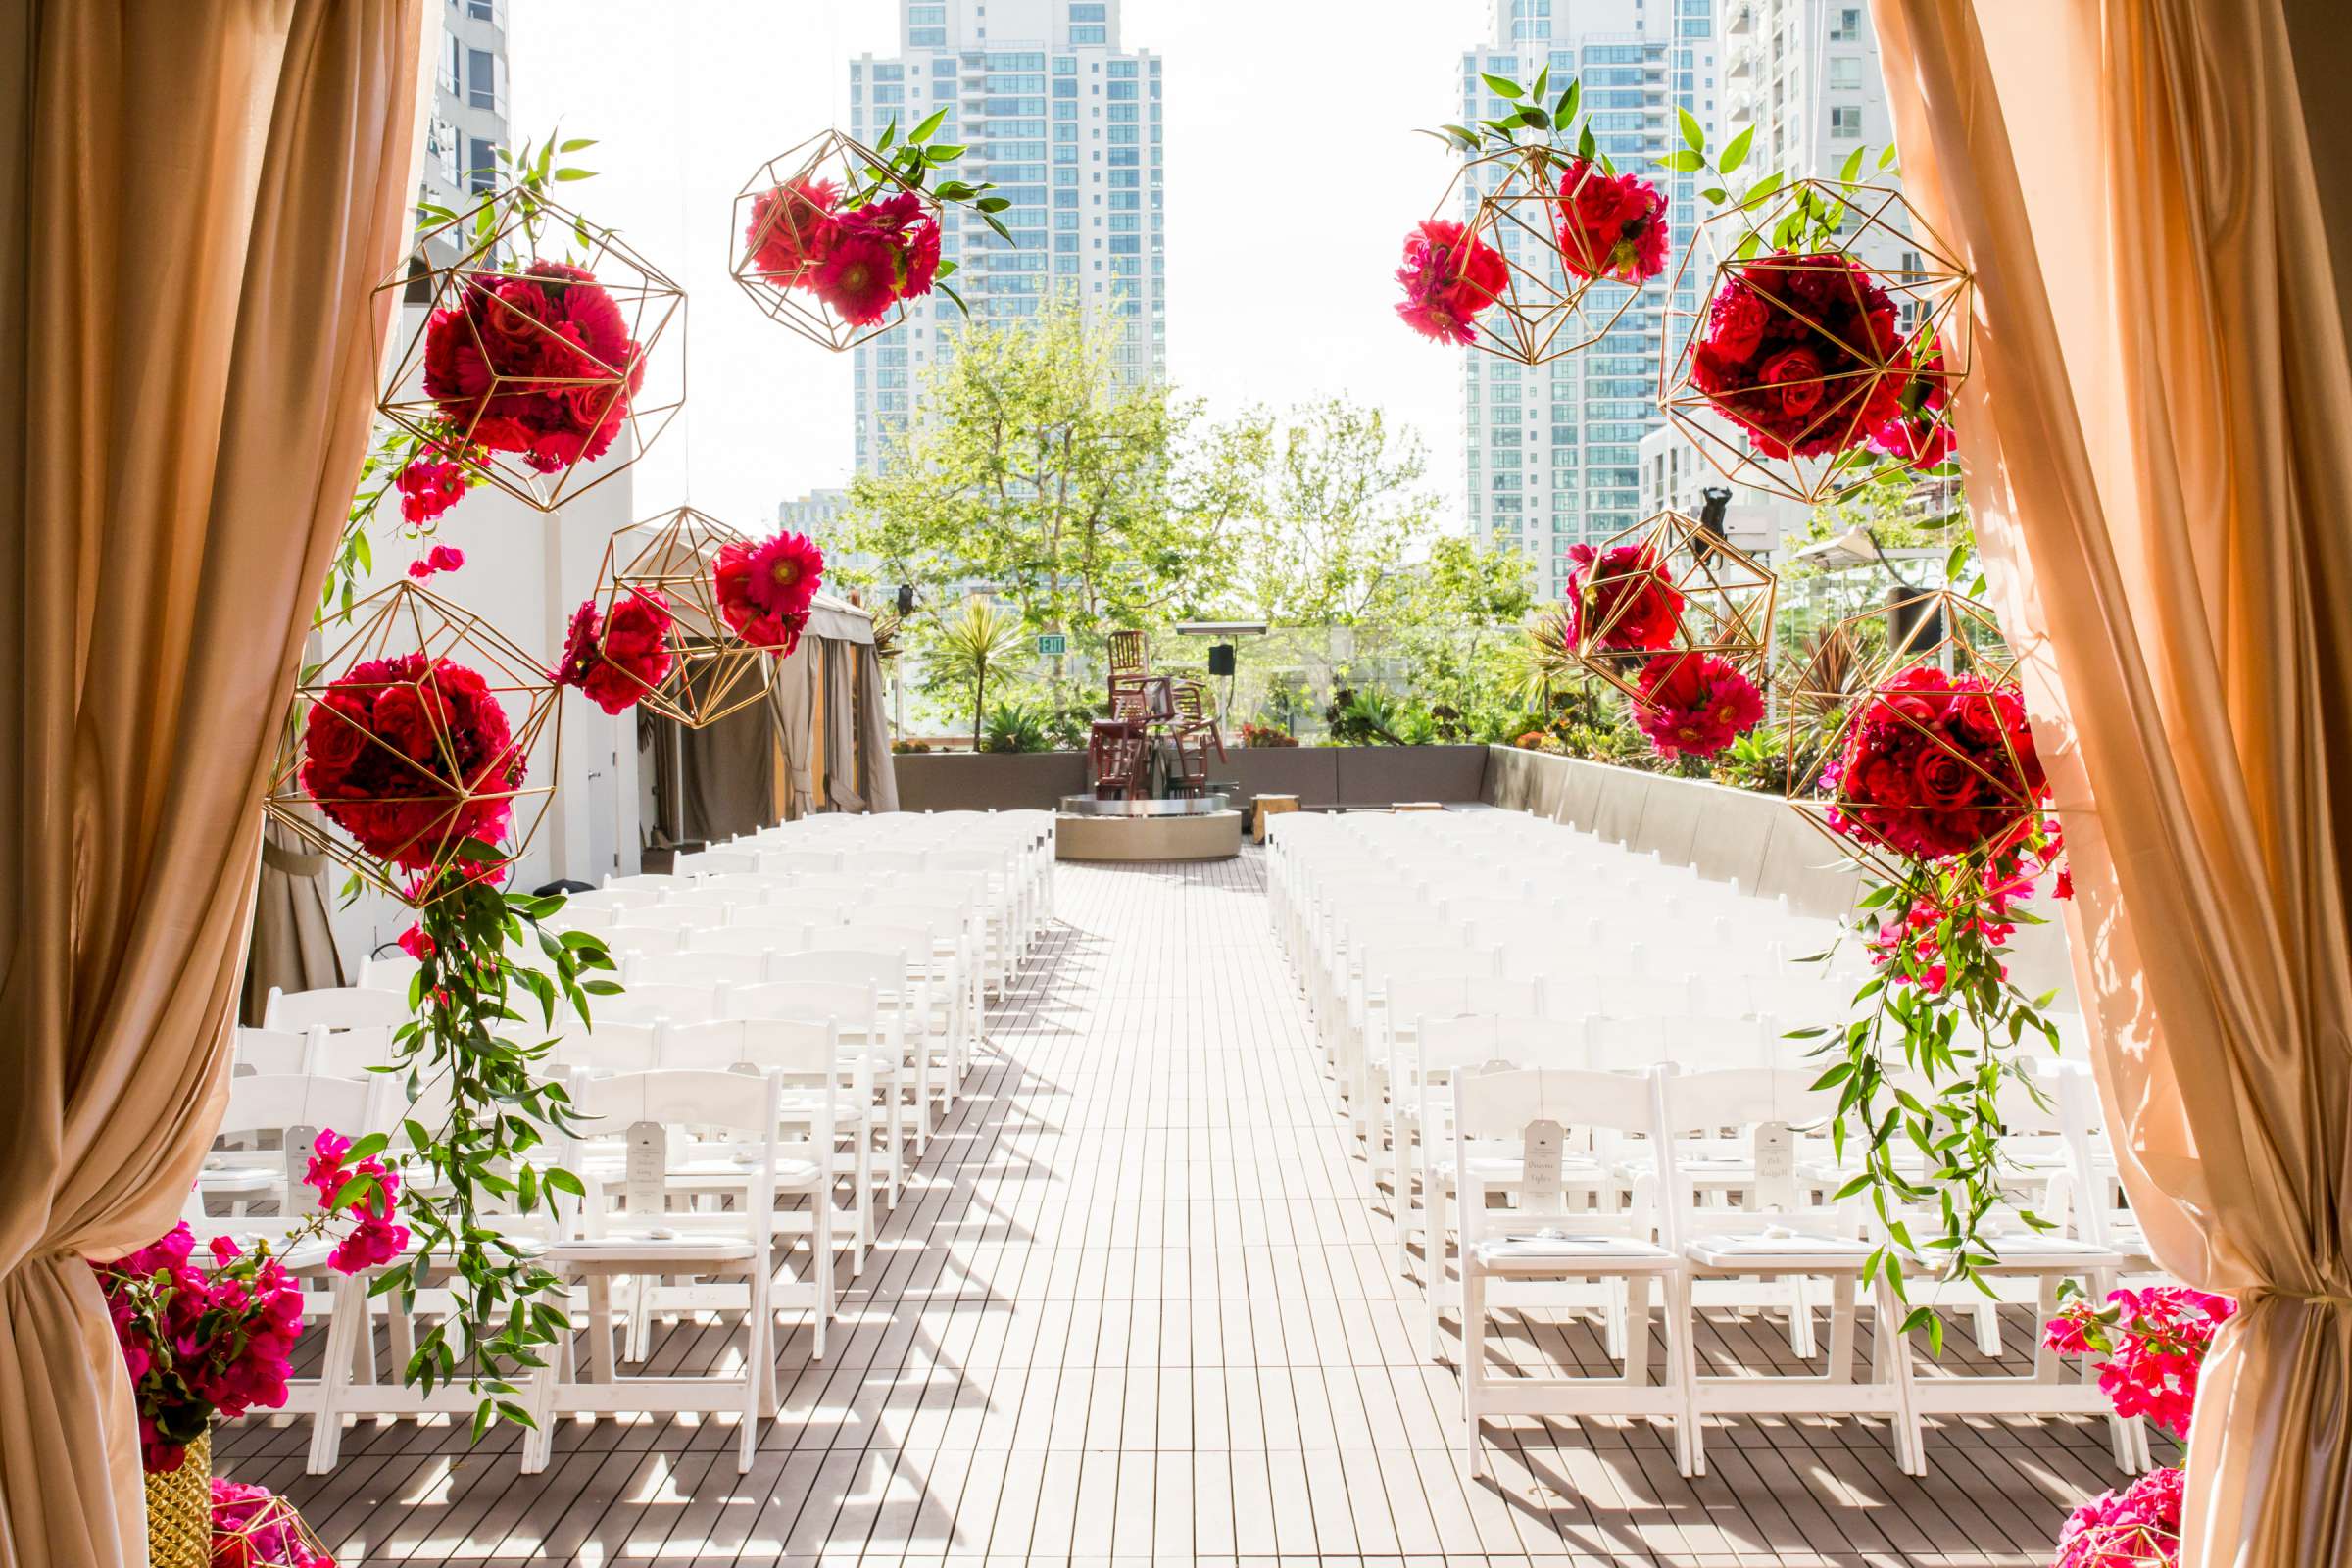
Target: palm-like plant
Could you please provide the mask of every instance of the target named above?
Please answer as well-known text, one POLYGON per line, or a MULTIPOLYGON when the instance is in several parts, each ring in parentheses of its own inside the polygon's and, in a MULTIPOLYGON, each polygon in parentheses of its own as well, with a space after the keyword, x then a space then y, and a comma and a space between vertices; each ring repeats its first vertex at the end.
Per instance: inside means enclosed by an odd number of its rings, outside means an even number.
POLYGON ((1565 607, 1552 607, 1542 612, 1525 629, 1522 638, 1504 649, 1503 666, 1505 686, 1512 699, 1533 711, 1548 713, 1551 710, 1555 694, 1582 679, 1584 672, 1574 653, 1569 633, 1565 607))
POLYGON ((991 674, 999 674, 1016 655, 1022 643, 1020 620, 977 594, 967 599, 956 617, 943 621, 935 634, 931 654, 934 679, 945 686, 968 686, 972 691, 973 750, 980 750, 986 708, 986 691, 991 674))

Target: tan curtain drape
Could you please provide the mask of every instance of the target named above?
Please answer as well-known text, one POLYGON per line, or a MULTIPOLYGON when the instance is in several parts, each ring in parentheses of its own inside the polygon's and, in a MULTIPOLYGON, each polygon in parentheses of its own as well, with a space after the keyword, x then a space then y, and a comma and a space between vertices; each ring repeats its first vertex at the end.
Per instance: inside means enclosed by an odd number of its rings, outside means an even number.
MULTIPOLYGON (((2352 1562, 2352 962, 2345 922, 2352 739, 2352 373, 2301 97, 2341 87, 2298 74, 2278 0, 2122 0, 2047 7, 1998 0, 1875 0, 1908 192, 1978 276, 1976 369, 1958 404, 1961 445, 1984 550, 2011 631, 2047 640, 2029 692, 2068 837, 2078 897, 2068 915, 2104 1095, 2130 1193, 2166 1268, 2245 1303, 2207 1364, 2191 1444, 2184 1563, 2249 1567, 2352 1562)), ((2338 107, 2310 121, 2334 127, 2325 162, 2342 169, 2347 126, 2338 107)))
POLYGON ((172 1224, 219 1117, 256 874, 260 800, 302 635, 364 452, 388 306, 368 290, 396 263, 407 233, 421 8, 416 0, 0 0, 0 1566, 97 1568, 147 1561, 133 1402, 86 1255, 110 1255, 148 1242, 172 1224))
POLYGON ((306 852, 284 828, 272 820, 265 826, 256 900, 238 1020, 254 1027, 261 1023, 271 988, 294 991, 343 985, 346 977, 334 942, 326 884, 329 866, 326 856, 306 852))
POLYGON ((766 703, 751 703, 702 728, 685 730, 682 735, 681 820, 685 839, 716 844, 769 825, 774 784, 774 747, 766 703))
POLYGON ((822 719, 824 730, 821 764, 823 768, 826 804, 834 810, 862 811, 866 803, 857 785, 858 770, 854 690, 854 665, 858 647, 845 641, 826 639, 821 643, 824 689, 822 719))
POLYGON ((783 819, 796 820, 814 809, 815 782, 812 763, 814 685, 818 642, 806 637, 791 656, 778 662, 768 691, 768 705, 785 770, 783 819))
POLYGON ((871 643, 853 647, 858 662, 856 688, 858 771, 859 786, 868 810, 878 812, 900 809, 880 660, 871 643))

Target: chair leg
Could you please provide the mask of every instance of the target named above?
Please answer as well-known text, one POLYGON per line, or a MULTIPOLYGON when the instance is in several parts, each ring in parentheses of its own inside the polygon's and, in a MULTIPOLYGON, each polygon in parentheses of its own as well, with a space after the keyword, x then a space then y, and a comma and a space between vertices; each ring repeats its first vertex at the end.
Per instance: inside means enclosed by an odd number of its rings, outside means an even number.
POLYGON ((1466 1252, 1463 1267, 1462 1298, 1462 1380, 1464 1402, 1463 1442, 1465 1470, 1474 1481, 1488 1474, 1480 1426, 1480 1396, 1484 1383, 1484 1325, 1485 1303, 1484 1279, 1466 1252))
POLYGON ((1788 1293, 1789 1338, 1792 1354, 1800 1360, 1810 1362, 1819 1352, 1813 1322, 1810 1283, 1808 1276, 1789 1276, 1786 1282, 1788 1293))
POLYGON ((1426 1311, 1428 1356, 1433 1361, 1443 1361, 1441 1311, 1446 1279, 1447 1257, 1446 1188, 1443 1182, 1433 1182, 1428 1190, 1427 1247, 1424 1265, 1424 1289, 1426 1311))
POLYGON ((816 1305, 813 1319, 811 1359, 822 1361, 825 1355, 829 1327, 834 1311, 834 1263, 833 1211, 829 1192, 813 1205, 812 1244, 814 1249, 813 1275, 816 1286, 816 1305))
POLYGON ((1625 1293, 1627 1304, 1624 1326, 1624 1382, 1630 1386, 1646 1386, 1649 1381, 1649 1323, 1650 1280, 1646 1275, 1635 1275, 1618 1280, 1625 1293))
POLYGON ((321 1369, 318 1408, 315 1415, 306 1472, 315 1475, 330 1473, 338 1462, 343 1404, 353 1377, 353 1339, 368 1321, 371 1307, 363 1286, 357 1278, 338 1279, 331 1294, 331 1316, 321 1369))
POLYGON ((1997 1303, 1986 1299, 1974 1307, 1974 1330, 1977 1347, 1981 1354, 1988 1358, 1998 1358, 2002 1352, 2002 1343, 1997 1303))
POLYGON ((1832 1280, 1832 1305, 1831 1338, 1827 1374, 1829 1382, 1846 1384, 1852 1381, 1858 1310, 1858 1275, 1842 1273, 1832 1280))
POLYGON ((1680 1473, 1686 1477, 1704 1476, 1703 1424, 1699 1410, 1694 1340, 1697 1322, 1693 1306, 1694 1281, 1687 1274, 1668 1275, 1665 1286, 1667 1349, 1669 1360, 1668 1385, 1679 1393, 1679 1413, 1675 1420, 1680 1473))

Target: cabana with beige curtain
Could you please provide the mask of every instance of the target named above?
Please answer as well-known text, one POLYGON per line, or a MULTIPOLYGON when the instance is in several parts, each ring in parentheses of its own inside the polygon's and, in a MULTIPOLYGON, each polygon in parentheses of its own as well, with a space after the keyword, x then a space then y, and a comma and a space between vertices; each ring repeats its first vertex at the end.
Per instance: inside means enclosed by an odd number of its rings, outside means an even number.
POLYGON ((664 809, 665 824, 679 839, 714 842, 819 811, 890 811, 898 808, 884 690, 869 613, 847 601, 819 594, 797 651, 776 664, 764 702, 750 705, 703 729, 677 736, 667 720, 655 719, 655 752, 665 784, 675 770, 679 810, 664 809))

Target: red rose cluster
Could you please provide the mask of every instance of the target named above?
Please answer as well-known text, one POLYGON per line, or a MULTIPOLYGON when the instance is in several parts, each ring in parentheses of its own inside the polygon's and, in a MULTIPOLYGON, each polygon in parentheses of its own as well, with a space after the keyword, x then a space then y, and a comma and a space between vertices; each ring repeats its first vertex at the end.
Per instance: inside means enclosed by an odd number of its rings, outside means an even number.
POLYGON ((1686 599, 1674 583, 1665 563, 1646 542, 1614 547, 1602 556, 1592 545, 1580 544, 1571 548, 1565 611, 1567 641, 1584 652, 1589 628, 1593 649, 1617 652, 1657 651, 1673 646, 1686 599))
POLYGON ((1690 381, 1715 408, 1745 429, 1755 450, 1777 459, 1825 457, 1850 450, 1901 416, 1900 371, 1890 368, 1901 351, 1894 303, 1866 268, 1844 253, 1775 253, 1733 266, 1711 302, 1690 368, 1690 381))
POLYGON ((1661 757, 1712 758, 1764 717, 1763 698, 1752 680, 1738 666, 1716 656, 1699 654, 1667 654, 1651 659, 1637 682, 1642 698, 1633 705, 1635 722, 1661 757))
POLYGON ((616 598, 609 616, 601 613, 594 596, 579 605, 570 621, 565 648, 557 677, 559 684, 578 688, 609 714, 618 714, 658 688, 674 664, 674 656, 667 639, 674 621, 665 596, 657 590, 631 586, 616 598))
POLYGON ((300 1284, 271 1256, 247 1253, 224 1236, 209 1243, 212 1270, 193 1265, 193 1234, 184 1220, 166 1237, 116 1261, 94 1264, 137 1401, 143 1466, 149 1474, 177 1471, 189 1445, 205 1434, 215 1414, 232 1418, 255 1406, 273 1409, 285 1403, 292 1348, 303 1327, 300 1284))
POLYGON ((1608 278, 1637 286, 1657 276, 1665 268, 1669 248, 1668 198, 1652 183, 1633 173, 1609 175, 1592 161, 1579 159, 1572 165, 1560 187, 1557 248, 1564 268, 1573 276, 1590 279, 1608 278))
POLYGON ((1934 333, 1923 329, 1907 343, 1895 390, 1896 408, 1892 416, 1874 429, 1869 442, 1874 451, 1901 459, 1915 468, 1932 468, 1947 460, 1954 447, 1954 433, 1946 411, 1951 387, 1944 367, 1942 343, 1934 333))
POLYGON ((2175 1568, 2178 1562, 2184 1506, 2184 1471, 2175 1466, 2148 1471, 2122 1491, 2110 1491, 2076 1509, 2063 1528, 2051 1568, 2175 1568))
POLYGON ((1509 279, 1504 256, 1457 222, 1434 219, 1421 221, 1403 243, 1403 264, 1395 274, 1407 295, 1396 308, 1400 318, 1416 331, 1436 341, 1466 345, 1476 341, 1475 318, 1500 296, 1509 279))
POLYGON ((445 659, 431 662, 421 653, 356 663, 312 706, 305 724, 301 785, 327 817, 348 832, 366 853, 412 870, 430 870, 443 850, 468 837, 496 843, 512 819, 509 792, 522 780, 526 758, 513 743, 507 715, 479 673, 445 659))
POLYGON ((804 177, 776 186, 755 198, 746 238, 754 270, 762 280, 780 287, 808 289, 850 325, 864 326, 883 320, 894 303, 930 294, 940 266, 940 226, 916 194, 907 190, 844 208, 842 188, 833 180, 804 177))
POLYGON ((731 542, 721 546, 713 565, 713 584, 718 608, 730 627, 747 644, 788 656, 795 650, 822 579, 823 555, 808 536, 786 530, 756 544, 731 542))
POLYGON ((403 520, 413 526, 432 521, 450 510, 466 491, 469 483, 464 466, 437 455, 435 448, 420 451, 399 471, 394 484, 400 496, 403 520))
MULTIPOLYGON (((465 275, 459 305, 436 311, 427 325, 423 387, 436 402, 453 439, 472 450, 514 453, 536 473, 553 473, 600 457, 612 446, 644 380, 644 355, 615 300, 588 270, 566 263, 535 260, 518 272, 480 271, 465 275)), ((437 467, 416 483, 446 488, 448 477, 437 467)))
POLYGON ((1914 859, 1932 861, 2009 848, 2040 820, 2035 807, 2048 790, 2018 688, 1972 675, 1948 675, 1931 663, 1909 666, 1871 695, 1848 728, 1838 755, 1822 772, 1831 799, 1828 825, 1858 842, 1875 842, 1914 859))

